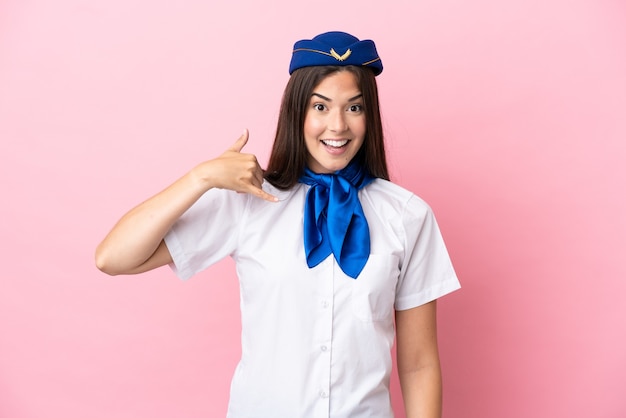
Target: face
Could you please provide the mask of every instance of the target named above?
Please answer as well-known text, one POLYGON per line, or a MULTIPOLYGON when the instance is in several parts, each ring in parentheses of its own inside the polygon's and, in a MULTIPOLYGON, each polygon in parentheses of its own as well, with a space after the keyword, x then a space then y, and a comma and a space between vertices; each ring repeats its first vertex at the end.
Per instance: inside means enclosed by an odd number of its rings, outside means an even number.
POLYGON ((309 103, 304 123, 304 131, 305 143, 308 153, 307 162, 308 168, 317 173, 331 173, 346 167, 362 146, 366 131, 365 113, 363 109, 363 99, 355 77, 350 71, 339 71, 328 76, 319 83, 313 90, 309 103))

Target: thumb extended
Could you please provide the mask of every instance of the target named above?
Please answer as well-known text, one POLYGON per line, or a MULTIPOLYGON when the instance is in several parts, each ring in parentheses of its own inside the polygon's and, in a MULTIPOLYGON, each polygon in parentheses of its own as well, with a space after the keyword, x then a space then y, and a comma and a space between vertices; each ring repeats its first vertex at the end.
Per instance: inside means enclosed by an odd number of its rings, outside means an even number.
POLYGON ((233 145, 228 149, 229 151, 240 152, 244 147, 247 143, 249 138, 249 133, 247 129, 245 129, 241 136, 237 139, 233 145))

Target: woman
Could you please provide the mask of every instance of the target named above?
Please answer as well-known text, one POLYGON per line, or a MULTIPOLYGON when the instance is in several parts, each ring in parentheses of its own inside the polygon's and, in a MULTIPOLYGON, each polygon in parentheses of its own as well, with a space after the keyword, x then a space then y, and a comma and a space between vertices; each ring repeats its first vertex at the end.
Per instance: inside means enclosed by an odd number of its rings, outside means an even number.
POLYGON ((223 155, 200 164, 163 191, 130 211, 119 221, 96 250, 97 267, 109 274, 135 274, 169 264, 181 278, 188 278, 228 255, 235 259, 240 282, 242 321, 242 357, 233 377, 228 417, 393 417, 389 393, 392 344, 396 337, 398 370, 408 417, 441 417, 441 377, 436 335, 436 299, 460 287, 432 212, 422 200, 388 180, 375 76, 383 70, 373 41, 363 41, 343 32, 329 32, 295 44, 290 67, 290 78, 283 97, 276 136, 268 167, 264 172, 253 155, 241 153, 248 139, 247 130, 223 155))

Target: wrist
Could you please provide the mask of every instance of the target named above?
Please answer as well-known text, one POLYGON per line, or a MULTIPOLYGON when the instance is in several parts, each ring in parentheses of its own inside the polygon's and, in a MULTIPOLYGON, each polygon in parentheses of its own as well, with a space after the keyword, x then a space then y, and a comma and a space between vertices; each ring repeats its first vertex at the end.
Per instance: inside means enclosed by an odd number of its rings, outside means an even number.
POLYGON ((201 194, 213 188, 218 187, 215 176, 213 166, 209 160, 200 164, 196 166, 189 171, 186 176, 192 188, 196 189, 201 194))

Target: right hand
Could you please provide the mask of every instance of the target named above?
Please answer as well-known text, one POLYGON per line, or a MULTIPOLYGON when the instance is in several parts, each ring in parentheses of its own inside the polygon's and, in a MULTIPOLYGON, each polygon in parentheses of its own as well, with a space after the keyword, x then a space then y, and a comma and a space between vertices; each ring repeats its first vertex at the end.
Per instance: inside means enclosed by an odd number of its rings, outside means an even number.
POLYGON ((262 189, 263 177, 263 171, 254 155, 240 152, 247 143, 249 138, 248 130, 246 129, 233 145, 227 149, 224 153, 215 159, 206 162, 199 165, 196 169, 201 172, 200 177, 210 182, 213 187, 232 190, 237 192, 250 194, 271 202, 279 201, 276 197, 266 192, 262 189))

